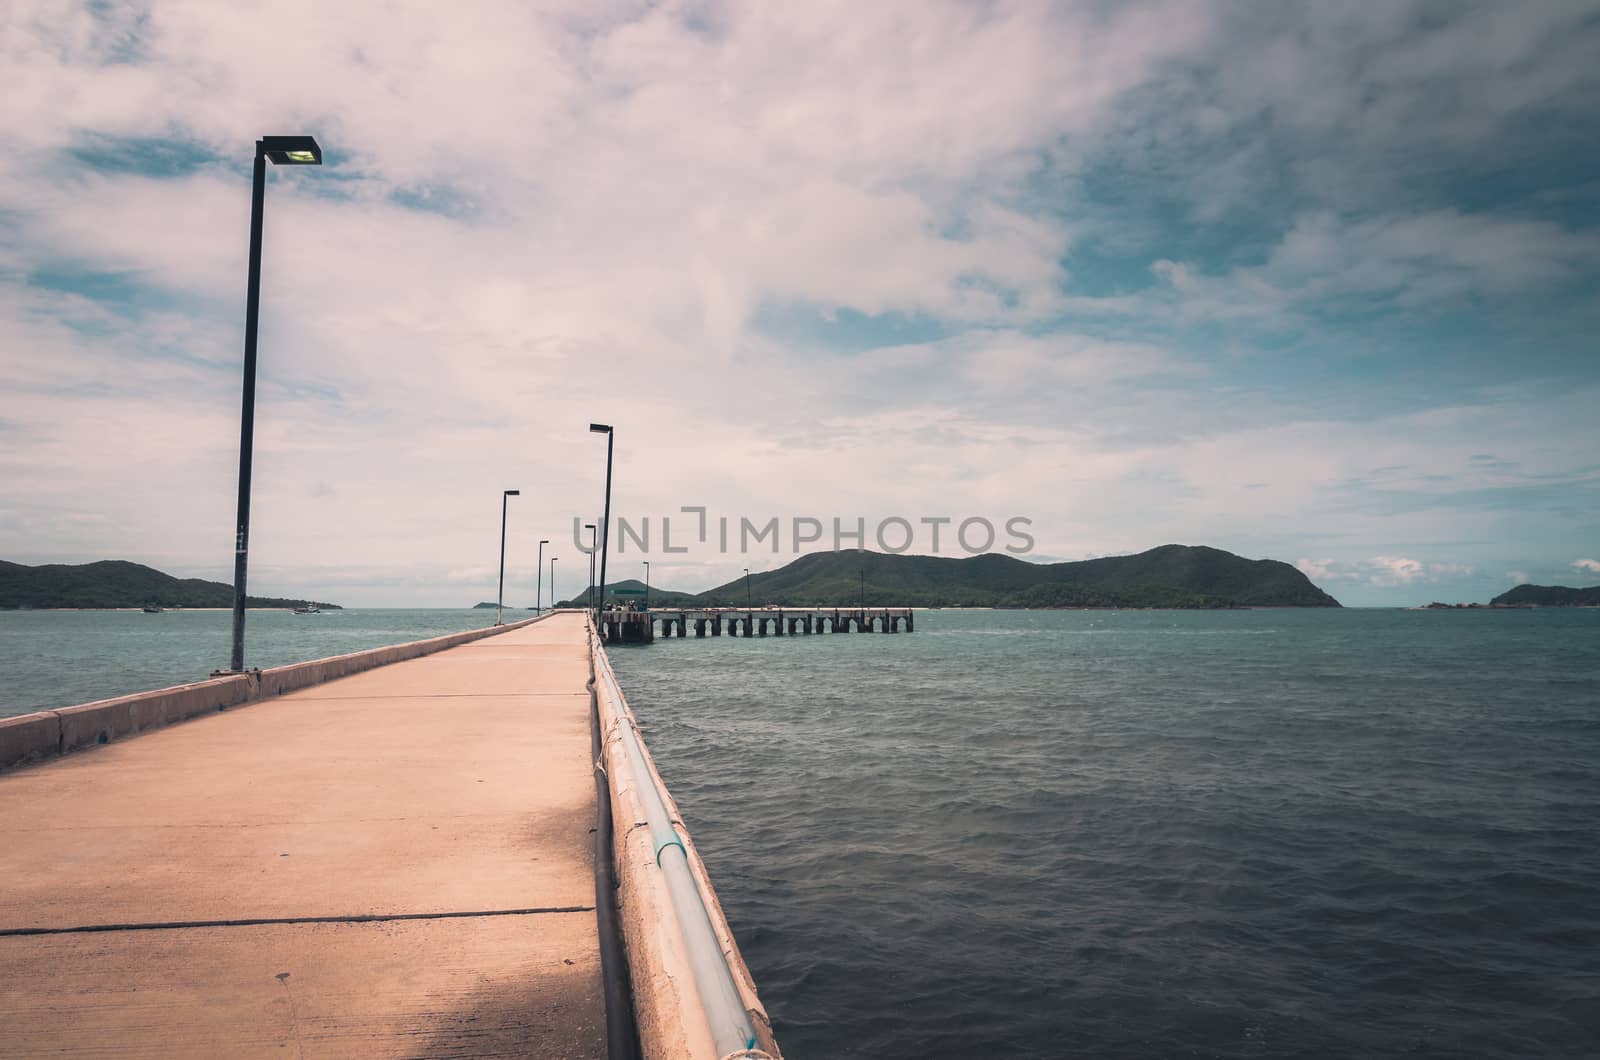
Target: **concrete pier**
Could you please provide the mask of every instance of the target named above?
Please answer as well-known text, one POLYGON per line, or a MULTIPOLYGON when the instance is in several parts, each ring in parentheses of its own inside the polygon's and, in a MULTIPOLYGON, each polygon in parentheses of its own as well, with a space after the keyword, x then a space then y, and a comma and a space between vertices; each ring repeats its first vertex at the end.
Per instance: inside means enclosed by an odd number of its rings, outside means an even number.
POLYGON ((652 642, 659 633, 662 638, 720 636, 726 631, 729 636, 776 636, 852 632, 915 632, 914 610, 907 608, 818 608, 766 607, 762 608, 713 608, 691 609, 658 608, 636 611, 611 609, 600 613, 599 626, 608 643, 652 642))
POLYGON ((596 934, 588 630, 584 615, 557 614, 531 626, 0 774, 0 1052, 7 1056, 67 1055, 170 1056, 605 1056, 605 1018, 596 934))

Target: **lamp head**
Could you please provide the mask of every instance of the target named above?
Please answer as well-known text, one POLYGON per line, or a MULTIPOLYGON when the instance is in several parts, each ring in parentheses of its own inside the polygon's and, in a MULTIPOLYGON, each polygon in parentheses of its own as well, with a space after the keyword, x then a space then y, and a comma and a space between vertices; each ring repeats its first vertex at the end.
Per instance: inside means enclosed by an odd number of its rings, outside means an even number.
POLYGON ((591 423, 589 428, 592 433, 599 433, 610 434, 614 428, 610 425, 591 423))
POLYGON ((506 496, 520 496, 520 490, 514 489, 506 490, 504 492, 506 496))
POLYGON ((323 152, 313 136, 265 136, 258 141, 257 148, 258 152, 277 165, 321 165, 323 152))

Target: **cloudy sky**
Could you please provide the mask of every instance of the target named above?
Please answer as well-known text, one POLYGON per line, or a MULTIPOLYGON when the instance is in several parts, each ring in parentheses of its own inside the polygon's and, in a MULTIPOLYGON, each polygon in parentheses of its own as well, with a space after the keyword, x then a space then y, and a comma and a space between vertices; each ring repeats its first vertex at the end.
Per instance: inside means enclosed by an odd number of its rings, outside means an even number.
POLYGON ((1294 562, 1349 605, 1485 599, 1517 582, 1600 583, 1600 63, 1600 2, 1039 3, 390 3, 11 2, 0 16, 0 557, 28 564, 128 557, 180 574, 230 580, 252 149, 259 134, 315 134, 326 165, 268 170, 250 588, 361 605, 462 605, 493 596, 502 488, 522 489, 511 505, 509 599, 532 602, 535 542, 551 538, 563 596, 580 581, 571 520, 599 515, 606 448, 591 419, 618 425, 614 514, 652 523, 652 555, 613 555, 612 573, 692 590, 792 559, 795 517, 853 528, 901 516, 931 552, 928 518, 991 519, 1029 518, 1035 559, 1088 558, 1181 541, 1294 562), (778 555, 767 540, 739 553, 738 519, 784 519, 778 555), (688 552, 661 552, 662 517, 688 552), (716 541, 719 517, 734 525, 727 554, 716 541), (706 544, 685 505, 708 510, 706 544))

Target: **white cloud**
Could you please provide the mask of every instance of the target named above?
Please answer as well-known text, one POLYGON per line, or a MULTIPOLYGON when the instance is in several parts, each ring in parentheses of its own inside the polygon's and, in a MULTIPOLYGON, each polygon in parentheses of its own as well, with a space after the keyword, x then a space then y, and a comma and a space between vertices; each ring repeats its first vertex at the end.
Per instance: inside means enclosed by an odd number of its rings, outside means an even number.
POLYGON ((1314 8, 1248 5, 1225 8, 1214 46, 1165 74, 1159 91, 1119 122, 1117 143, 1130 173, 1182 159, 1186 178, 1183 190, 1201 217, 1257 216, 1261 202, 1280 197, 1323 202, 1342 212, 1382 210, 1397 197, 1415 199, 1418 186, 1433 179, 1450 180, 1479 164, 1483 152, 1507 150, 1509 140, 1523 157, 1542 149, 1569 152, 1582 140, 1568 135, 1593 107, 1595 84, 1586 53, 1592 49, 1593 0, 1512 7, 1493 3, 1457 3, 1443 20, 1428 0, 1402 0, 1383 4, 1321 4, 1314 8))
POLYGON ((1306 317, 1348 300, 1359 300, 1369 312, 1378 305, 1416 310, 1474 297, 1508 297, 1527 292, 1542 292, 1579 282, 1600 266, 1600 237, 1589 231, 1573 231, 1547 221, 1465 213, 1447 208, 1420 214, 1395 214, 1352 221, 1327 212, 1299 216, 1262 264, 1236 268, 1221 274, 1205 274, 1191 264, 1162 260, 1151 266, 1179 316, 1226 320, 1249 320, 1306 326, 1306 317))
POLYGON ((1303 558, 1296 561, 1295 566, 1309 578, 1314 581, 1327 581, 1358 578, 1359 573, 1343 568, 1338 561, 1331 559, 1314 560, 1303 558))
MULTIPOLYGON (((1515 519, 1459 501, 1460 494, 1576 482, 1596 446, 1592 389, 1465 398, 1434 414, 1334 409, 1253 369, 1257 352, 1188 325, 1196 319, 1273 323, 1332 296, 1375 293, 1416 306, 1540 289, 1595 267, 1591 243, 1545 219, 1476 216, 1448 206, 1357 212, 1310 194, 1255 263, 1226 272, 1158 244, 1158 295, 1066 296, 1064 259, 1099 221, 1068 180, 1125 133, 1173 149, 1165 111, 1221 136, 1269 108, 1318 137, 1343 127, 1359 94, 1344 82, 1411 85, 1405 66, 1350 66, 1345 45, 1402 36, 1410 15, 1309 11, 1304 49, 1289 31, 1260 63, 1231 63, 1215 9, 1196 4, 638 6, 546 5, 197 5, 157 1, 144 7, 27 5, 0 13, 0 279, 0 393, 0 555, 68 559, 131 554, 174 567, 230 557, 250 140, 264 132, 316 131, 330 155, 328 168, 273 171, 267 208, 252 570, 396 586, 417 571, 455 599, 492 589, 501 488, 525 490, 513 512, 507 583, 532 583, 529 541, 548 536, 572 565, 566 522, 598 507, 599 449, 584 430, 591 417, 618 422, 618 509, 648 515, 699 502, 737 513, 1034 515, 1042 552, 1115 554, 1170 540, 1207 541, 1254 555, 1308 555, 1301 568, 1355 587, 1449 576, 1461 542, 1514 536, 1515 519), (68 153, 91 136, 194 144, 220 158, 174 178, 90 170, 68 153), (754 323, 774 305, 837 324, 845 311, 907 319, 923 330, 908 343, 872 321, 860 342, 775 338, 754 323), (130 307, 22 283, 41 265, 117 274, 144 293, 130 307), (474 204, 462 218, 404 209, 393 193, 439 188, 474 204), (1203 99, 1163 94, 1182 70, 1222 75, 1203 99), (1488 447, 1513 459, 1475 467, 1468 456, 1488 447), (293 39, 290 53, 263 51, 261 40, 293 39)), ((1485 67, 1506 111, 1568 86, 1529 63, 1485 67)), ((1275 159, 1265 150, 1232 158, 1225 186, 1244 196, 1275 159)), ((699 554, 678 565, 687 589, 723 579, 739 562, 699 554)), ((1541 15, 1537 33, 1501 26, 1515 52, 1561 45, 1541 15)), ((1165 170, 1187 187, 1188 162, 1165 170)))
POLYGON ((1294 565, 1314 581, 1338 581, 1361 582, 1380 588, 1397 588, 1415 584, 1464 579, 1472 576, 1477 572, 1471 565, 1446 562, 1430 562, 1403 556, 1380 555, 1370 558, 1344 561, 1332 559, 1313 560, 1301 559, 1294 565))
POLYGON ((1515 584, 1525 584, 1530 582, 1530 576, 1524 571, 1518 571, 1514 570, 1505 572, 1505 579, 1515 584))
POLYGON ((1574 569, 1591 573, 1600 573, 1600 560, 1590 559, 1578 559, 1571 564, 1574 569))
POLYGON ((1376 556, 1370 562, 1375 571, 1371 576, 1372 583, 1376 585, 1393 585, 1413 583, 1427 577, 1428 571, 1426 564, 1414 559, 1404 557, 1376 556))

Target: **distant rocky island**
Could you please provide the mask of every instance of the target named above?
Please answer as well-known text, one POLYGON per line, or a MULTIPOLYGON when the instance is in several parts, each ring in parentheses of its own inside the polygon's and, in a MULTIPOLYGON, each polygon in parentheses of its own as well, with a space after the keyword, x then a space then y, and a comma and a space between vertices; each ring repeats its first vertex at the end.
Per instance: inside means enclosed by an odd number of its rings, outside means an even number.
POLYGON ((1562 586, 1542 586, 1530 584, 1522 584, 1492 599, 1489 606, 1582 607, 1600 606, 1600 586, 1577 588, 1562 586))
POLYGON ((1527 609, 1543 607, 1600 607, 1600 586, 1585 588, 1523 584, 1495 597, 1488 603, 1448 603, 1436 601, 1412 610, 1488 610, 1527 609))
MULTIPOLYGON (((0 609, 105 609, 154 607, 169 608, 232 608, 233 586, 223 583, 198 579, 180 579, 147 566, 127 561, 109 560, 77 565, 53 564, 29 566, 0 560, 0 609)), ((299 599, 247 596, 247 608, 289 608, 314 606, 323 610, 339 610, 340 604, 299 599)))
MULTIPOLYGON (((1213 609, 1259 607, 1340 607, 1339 602, 1316 586, 1297 568, 1277 560, 1250 560, 1216 548, 1172 544, 1134 555, 1041 565, 994 553, 960 559, 853 551, 819 552, 803 556, 776 570, 759 573, 694 595, 651 590, 652 606, 760 606, 855 606, 861 604, 933 607, 1213 609)), ((586 592, 580 592, 558 606, 586 606, 586 592)), ((611 597, 608 585, 608 603, 643 601, 631 594, 611 597)), ((618 583, 631 589, 636 583, 618 583)))
POLYGON ((1527 609, 1536 606, 1532 604, 1508 604, 1494 603, 1486 604, 1475 602, 1462 602, 1452 603, 1433 601, 1426 605, 1412 608, 1410 610, 1492 610, 1527 609))

